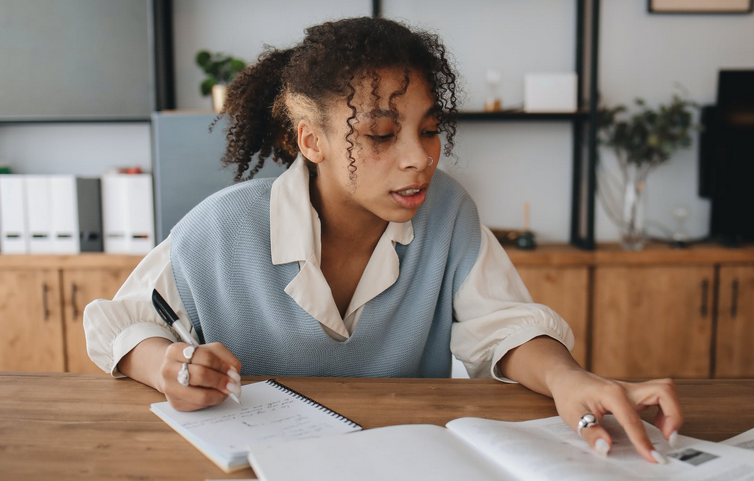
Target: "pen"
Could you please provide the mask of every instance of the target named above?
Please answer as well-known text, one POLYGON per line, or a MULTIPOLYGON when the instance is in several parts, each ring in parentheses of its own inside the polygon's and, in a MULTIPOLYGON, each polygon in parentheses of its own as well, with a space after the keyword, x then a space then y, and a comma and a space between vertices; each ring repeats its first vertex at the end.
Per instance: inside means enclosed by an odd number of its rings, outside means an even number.
MULTIPOLYGON (((156 289, 153 289, 152 298, 153 305, 160 316, 168 325, 177 331, 183 342, 190 344, 196 348, 199 345, 180 322, 175 322, 179 320, 178 316, 156 289)), ((234 393, 230 393, 229 397, 239 404, 241 404, 240 399, 234 393)))

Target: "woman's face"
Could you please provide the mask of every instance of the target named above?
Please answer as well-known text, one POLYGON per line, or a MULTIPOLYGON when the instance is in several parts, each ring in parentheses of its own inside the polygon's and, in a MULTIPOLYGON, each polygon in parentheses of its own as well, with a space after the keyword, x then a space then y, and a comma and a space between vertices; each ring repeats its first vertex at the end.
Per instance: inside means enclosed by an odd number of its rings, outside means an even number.
POLYGON ((393 102, 398 117, 390 110, 389 98, 392 93, 401 90, 405 78, 402 70, 384 70, 378 72, 381 76, 380 86, 377 92, 380 98, 376 106, 369 79, 359 86, 351 103, 357 109, 356 118, 352 123, 355 132, 346 140, 349 129, 347 121, 353 114, 344 99, 331 108, 323 151, 325 159, 319 166, 317 184, 321 197, 340 202, 345 210, 355 214, 366 213, 387 222, 405 222, 411 219, 425 200, 426 192, 438 164, 441 148, 441 142, 437 131, 438 123, 434 100, 427 83, 417 72, 411 71, 405 94, 394 97, 393 102), (349 140, 353 141, 352 157, 355 161, 355 177, 350 176, 348 150, 349 140))

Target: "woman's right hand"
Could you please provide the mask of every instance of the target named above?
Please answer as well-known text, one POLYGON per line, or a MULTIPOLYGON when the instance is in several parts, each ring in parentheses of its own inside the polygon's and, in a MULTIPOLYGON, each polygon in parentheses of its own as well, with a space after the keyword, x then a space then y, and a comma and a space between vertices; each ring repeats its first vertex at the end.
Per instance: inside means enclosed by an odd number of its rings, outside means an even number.
POLYGON ((184 386, 178 382, 178 374, 186 360, 183 351, 189 344, 179 342, 170 344, 165 352, 161 368, 160 390, 164 393, 171 406, 179 411, 194 411, 218 404, 224 401, 231 392, 240 397, 241 389, 240 377, 241 365, 240 361, 221 343, 213 343, 201 345, 195 349, 192 359, 188 365, 189 375, 189 386, 184 386))

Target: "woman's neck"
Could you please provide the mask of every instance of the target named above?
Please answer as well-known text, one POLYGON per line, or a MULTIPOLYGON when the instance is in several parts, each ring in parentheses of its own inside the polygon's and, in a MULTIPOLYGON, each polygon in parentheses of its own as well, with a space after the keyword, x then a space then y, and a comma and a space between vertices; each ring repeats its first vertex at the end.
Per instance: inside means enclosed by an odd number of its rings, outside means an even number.
POLYGON ((322 195, 323 190, 320 185, 321 177, 313 176, 310 182, 310 201, 319 215, 321 226, 321 237, 323 248, 327 247, 331 248, 336 247, 352 253, 367 252, 371 253, 387 227, 388 222, 363 209, 350 206, 347 200, 322 195))

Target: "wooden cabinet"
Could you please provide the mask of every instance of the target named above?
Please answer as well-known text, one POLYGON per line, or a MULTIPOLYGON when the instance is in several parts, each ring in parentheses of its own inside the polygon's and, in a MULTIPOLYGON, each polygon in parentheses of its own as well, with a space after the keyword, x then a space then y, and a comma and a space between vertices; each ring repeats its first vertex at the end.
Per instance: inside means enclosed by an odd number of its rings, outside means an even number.
POLYGON ((0 361, 0 371, 101 372, 99 368, 89 360, 82 322, 84 307, 93 300, 99 298, 112 298, 143 256, 120 256, 100 254, 82 254, 73 256, 35 255, 0 256, 0 361))
POLYGON ((0 371, 38 371, 61 372, 65 370, 65 361, 62 316, 60 302, 60 283, 58 271, 49 269, 29 269, 1 268, 0 273, 0 331, 3 341, 0 350, 0 371))
POLYGON ((599 266, 594 269, 592 370, 597 374, 609 377, 627 379, 667 377, 682 378, 705 378, 710 376, 713 327, 713 293, 715 274, 714 266, 599 266))
POLYGON ((569 324, 574 334, 575 340, 575 346, 572 354, 582 367, 587 367, 587 325, 589 305, 589 270, 585 267, 563 267, 559 268, 537 267, 522 267, 517 269, 535 302, 546 305, 560 314, 569 324))
POLYGON ((129 269, 67 269, 62 272, 62 284, 63 314, 65 329, 65 341, 67 357, 67 371, 74 372, 101 372, 100 368, 90 360, 86 348, 86 341, 83 326, 83 309, 87 304, 96 299, 112 299, 132 271, 129 269))
POLYGON ((714 377, 719 378, 754 378, 754 264, 734 266, 722 265, 719 271, 716 346, 714 377))

